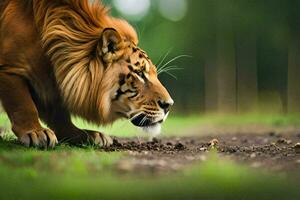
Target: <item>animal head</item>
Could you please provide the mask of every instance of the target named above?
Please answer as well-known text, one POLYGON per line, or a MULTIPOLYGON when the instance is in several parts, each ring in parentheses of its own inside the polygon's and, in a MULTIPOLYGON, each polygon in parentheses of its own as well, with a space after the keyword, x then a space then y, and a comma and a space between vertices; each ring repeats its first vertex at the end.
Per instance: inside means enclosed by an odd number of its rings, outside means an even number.
POLYGON ((166 89, 159 80, 156 67, 151 61, 145 52, 136 45, 133 41, 129 41, 121 36, 118 31, 112 28, 106 28, 102 34, 101 44, 99 47, 98 51, 102 58, 105 66, 108 70, 105 78, 110 79, 111 87, 109 100, 110 102, 110 112, 112 112, 116 118, 121 117, 128 118, 135 126, 142 127, 147 131, 154 132, 159 132, 161 123, 167 118, 170 108, 174 102, 166 89))

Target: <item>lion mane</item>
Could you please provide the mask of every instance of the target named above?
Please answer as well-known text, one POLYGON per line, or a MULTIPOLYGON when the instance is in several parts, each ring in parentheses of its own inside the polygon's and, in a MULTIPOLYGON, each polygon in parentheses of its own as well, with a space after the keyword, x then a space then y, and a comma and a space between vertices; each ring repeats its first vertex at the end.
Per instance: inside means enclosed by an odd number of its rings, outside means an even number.
POLYGON ((112 84, 110 76, 105 78, 106 70, 103 64, 103 61, 100 54, 94 53, 99 45, 100 39, 102 32, 105 28, 114 28, 123 38, 138 44, 137 35, 134 29, 124 20, 113 18, 108 15, 108 9, 98 1, 91 2, 87 0, 32 0, 34 15, 34 19, 41 36, 43 49, 46 49, 54 68, 54 74, 64 102, 72 113, 81 116, 91 121, 105 123, 109 122, 109 118, 110 104, 109 97, 112 84))

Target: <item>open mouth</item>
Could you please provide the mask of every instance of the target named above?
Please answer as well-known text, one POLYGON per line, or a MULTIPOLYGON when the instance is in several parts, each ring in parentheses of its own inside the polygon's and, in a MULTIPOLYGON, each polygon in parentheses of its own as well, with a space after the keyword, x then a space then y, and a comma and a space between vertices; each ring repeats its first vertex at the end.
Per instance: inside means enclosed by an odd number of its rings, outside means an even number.
POLYGON ((142 127, 147 127, 154 126, 158 124, 160 124, 164 121, 162 120, 161 120, 157 122, 153 122, 153 119, 149 118, 144 114, 141 114, 137 116, 132 119, 131 121, 135 126, 142 127))

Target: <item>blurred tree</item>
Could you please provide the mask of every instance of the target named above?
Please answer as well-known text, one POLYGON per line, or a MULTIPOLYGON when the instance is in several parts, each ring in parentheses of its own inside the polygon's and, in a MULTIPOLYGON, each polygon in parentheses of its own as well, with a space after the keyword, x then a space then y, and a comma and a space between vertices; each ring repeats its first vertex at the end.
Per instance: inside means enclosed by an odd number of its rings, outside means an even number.
POLYGON ((300 5, 300 1, 295 0, 291 0, 289 6, 288 19, 290 38, 289 36, 288 61, 288 89, 287 93, 288 99, 288 111, 292 113, 300 113, 300 77, 299 79, 300 71, 300 16, 299 9, 300 5))
POLYGON ((217 76, 218 82, 218 101, 219 111, 224 112, 236 112, 237 108, 237 97, 236 99, 237 87, 236 61, 235 48, 235 36, 234 32, 233 19, 232 4, 230 4, 226 1, 217 1, 217 30, 217 62, 218 72, 217 76))
POLYGON ((236 43, 236 51, 237 73, 237 104, 239 112, 248 112, 257 109, 258 99, 258 88, 257 75, 256 44, 256 35, 254 31, 246 28, 242 31, 237 32, 236 43))
POLYGON ((257 22, 256 18, 259 13, 255 12, 254 14, 253 10, 257 10, 255 1, 240 1, 235 5, 234 16, 235 42, 236 59, 237 71, 237 110, 241 113, 246 112, 250 112, 257 109, 258 102, 258 98, 257 61, 257 22))
POLYGON ((288 97, 288 112, 293 113, 300 113, 300 77, 299 79, 300 71, 300 41, 296 41, 294 39, 289 46, 289 52, 288 73, 288 89, 287 93, 288 97))

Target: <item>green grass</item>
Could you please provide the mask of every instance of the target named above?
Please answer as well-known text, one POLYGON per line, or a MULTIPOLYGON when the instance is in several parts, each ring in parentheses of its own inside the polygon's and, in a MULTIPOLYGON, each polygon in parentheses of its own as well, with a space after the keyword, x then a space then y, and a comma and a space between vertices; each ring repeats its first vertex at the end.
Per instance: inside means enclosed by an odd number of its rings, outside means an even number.
MULTIPOLYGON (((112 125, 107 127, 98 127, 91 125, 88 124, 80 119, 75 119, 73 120, 76 125, 81 128, 89 128, 102 131, 111 135, 122 137, 129 137, 136 136, 140 137, 143 136, 147 136, 141 129, 136 127, 129 122, 125 120, 122 120, 118 121, 112 125)), ((203 118, 199 116, 191 116, 185 117, 181 116, 177 116, 175 117, 171 117, 163 124, 162 129, 162 135, 170 136, 177 135, 182 135, 183 132, 188 128, 198 127, 203 122, 203 118)))
MULTIPOLYGON (((177 173, 158 176, 140 174, 136 172, 126 173, 121 173, 116 170, 116 163, 127 155, 127 153, 110 153, 104 152, 90 146, 84 148, 72 147, 65 145, 60 145, 54 150, 45 151, 32 148, 28 149, 17 144, 11 134, 6 134, 4 140, 0 141, 0 199, 52 199, 61 199, 65 200, 72 199, 163 199, 225 199, 240 200, 257 199, 288 200, 299 199, 300 193, 299 174, 291 175, 266 173, 235 164, 221 159, 213 152, 208 156, 208 160, 177 173)), ((164 134, 167 136, 184 134, 187 129, 192 129, 207 124, 212 124, 217 126, 258 124, 285 127, 286 126, 300 126, 300 116, 266 115, 250 114, 236 116, 232 115, 188 116, 182 116, 170 117, 164 125, 164 134)), ((83 128, 91 128, 103 130, 112 135, 125 136, 136 136, 141 134, 127 122, 118 122, 111 127, 97 127, 87 124, 81 120, 75 119, 76 124, 83 128)), ((0 115, 0 127, 10 127, 9 123, 5 115, 0 115)))
MULTIPOLYGON (((275 127, 298 126, 300 127, 300 115, 292 115, 270 114, 250 113, 252 114, 230 115, 219 115, 215 114, 207 115, 180 115, 170 116, 167 120, 162 127, 162 136, 181 136, 187 134, 192 130, 198 129, 198 128, 206 125, 219 126, 234 126, 257 125, 263 125, 275 127)), ((134 126, 126 120, 121 120, 116 122, 112 125, 105 127, 100 127, 95 125, 89 124, 83 120, 78 118, 74 118, 73 122, 80 128, 90 129, 102 131, 110 135, 122 137, 139 137, 148 136, 142 130, 134 126)), ((0 127, 4 127, 9 128, 10 124, 5 114, 0 114, 0 127)))
POLYGON ((208 160, 201 165, 196 165, 178 173, 161 176, 153 176, 139 175, 135 172, 128 174, 122 174, 113 172, 114 163, 124 155, 117 153, 106 153, 91 149, 82 149, 66 147, 60 147, 53 151, 41 151, 33 149, 26 149, 22 147, 10 148, 0 142, 0 184, 1 188, 0 199, 65 199, 142 199, 235 199, 271 199, 282 199, 296 200, 300 193, 299 188, 300 184, 293 180, 289 180, 283 175, 277 176, 255 171, 244 167, 238 166, 230 162, 219 160, 213 152, 210 156, 208 160))
MULTIPOLYGON (((234 126, 257 125, 262 125, 275 127, 296 126, 300 126, 300 115, 290 115, 272 114, 268 114, 250 113, 252 114, 230 115, 190 115, 186 116, 182 115, 170 116, 162 126, 162 136, 181 136, 187 134, 192 130, 199 129, 199 127, 207 125, 218 126, 234 126)), ((141 130, 133 126, 130 122, 126 121, 118 121, 112 125, 107 127, 98 127, 88 124, 80 119, 74 119, 75 124, 79 127, 84 128, 91 128, 96 130, 100 130, 115 136, 124 137, 141 136, 146 135, 141 130)))

